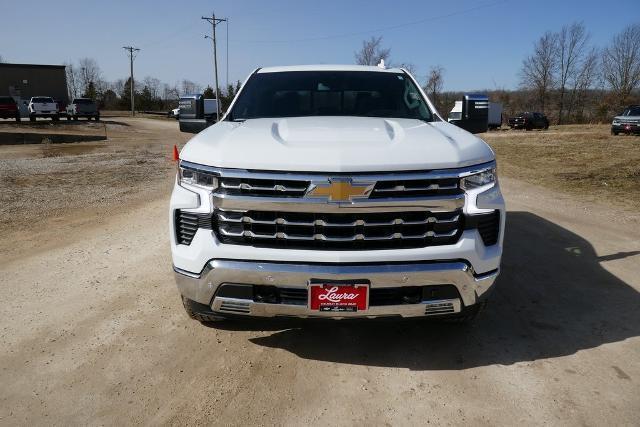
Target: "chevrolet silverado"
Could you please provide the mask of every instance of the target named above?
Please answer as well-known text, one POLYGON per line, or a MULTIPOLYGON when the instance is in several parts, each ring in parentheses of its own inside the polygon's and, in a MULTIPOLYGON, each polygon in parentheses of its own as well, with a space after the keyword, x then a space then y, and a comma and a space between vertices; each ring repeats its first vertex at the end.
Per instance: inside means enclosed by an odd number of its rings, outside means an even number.
POLYGON ((174 273, 187 315, 202 322, 241 317, 322 317, 327 318, 422 317, 429 316, 466 321, 472 319, 484 304, 499 272, 506 210, 497 180, 495 154, 481 139, 442 119, 415 79, 405 69, 365 66, 320 65, 261 68, 250 74, 222 120, 196 135, 181 149, 177 176, 170 202, 170 238, 174 273))

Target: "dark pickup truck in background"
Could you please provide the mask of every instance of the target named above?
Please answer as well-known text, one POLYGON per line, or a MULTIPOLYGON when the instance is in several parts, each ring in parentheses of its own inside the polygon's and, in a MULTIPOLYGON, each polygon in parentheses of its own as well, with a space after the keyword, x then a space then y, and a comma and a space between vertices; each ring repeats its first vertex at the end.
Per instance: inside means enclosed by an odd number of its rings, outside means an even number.
POLYGON ((75 98, 67 107, 67 121, 72 119, 77 121, 79 117, 86 117, 89 121, 92 118, 98 122, 100 118, 100 114, 97 106, 95 102, 88 98, 75 98))
POLYGON ((523 129, 527 130, 538 129, 548 129, 549 125, 549 121, 545 115, 541 113, 535 112, 524 112, 516 115, 508 119, 508 124, 511 129, 523 129))

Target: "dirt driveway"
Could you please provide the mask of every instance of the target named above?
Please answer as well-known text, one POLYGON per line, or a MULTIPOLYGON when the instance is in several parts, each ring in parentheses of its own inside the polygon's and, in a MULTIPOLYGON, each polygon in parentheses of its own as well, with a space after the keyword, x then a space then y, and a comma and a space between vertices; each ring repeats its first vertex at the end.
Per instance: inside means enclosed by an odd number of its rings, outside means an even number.
MULTIPOLYGON (((468 328, 431 322, 268 322, 232 323, 211 329, 186 318, 172 278, 166 215, 172 175, 166 148, 186 138, 175 130, 175 122, 123 120, 138 137, 133 140, 124 137, 102 149, 109 152, 93 159, 99 166, 145 150, 144 159, 163 171, 144 181, 151 190, 113 178, 114 194, 80 208, 70 195, 68 202, 51 201, 58 209, 52 217, 36 218, 38 200, 22 203, 29 214, 23 221, 14 201, 9 201, 10 209, 2 211, 6 238, 0 244, 0 319, 0 424, 194 424, 198 423, 307 425, 502 424, 635 425, 640 414, 640 230, 637 220, 622 219, 604 206, 587 205, 570 196, 550 192, 516 180, 502 179, 509 210, 503 271, 491 304, 474 325, 468 328)), ((9 157, 33 167, 32 156, 15 149, 9 157)), ((9 163, 1 163, 5 176, 9 163)))

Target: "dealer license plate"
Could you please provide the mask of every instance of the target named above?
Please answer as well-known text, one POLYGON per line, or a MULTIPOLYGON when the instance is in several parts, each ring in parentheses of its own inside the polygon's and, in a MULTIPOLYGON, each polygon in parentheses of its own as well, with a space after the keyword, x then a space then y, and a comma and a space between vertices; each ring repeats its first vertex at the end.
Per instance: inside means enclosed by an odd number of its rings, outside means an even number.
POLYGON ((354 312, 366 310, 368 306, 369 285, 364 283, 346 283, 334 282, 330 283, 318 282, 309 284, 309 309, 324 312, 354 312))

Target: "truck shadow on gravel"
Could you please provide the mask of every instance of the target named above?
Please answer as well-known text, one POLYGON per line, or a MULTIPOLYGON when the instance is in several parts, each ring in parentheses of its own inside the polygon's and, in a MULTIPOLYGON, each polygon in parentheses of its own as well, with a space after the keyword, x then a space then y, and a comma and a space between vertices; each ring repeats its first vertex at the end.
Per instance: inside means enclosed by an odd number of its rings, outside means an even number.
MULTIPOLYGON (((256 345, 284 349, 306 359, 371 366, 396 367, 418 370, 462 369, 495 364, 505 364, 571 355, 577 352, 640 335, 640 293, 602 268, 599 259, 589 242, 567 230, 538 216, 524 212, 510 212, 508 216, 502 272, 488 308, 469 327, 432 321, 314 321, 232 322, 222 328, 275 331, 269 335, 250 339, 256 345)), ((638 257, 636 252, 628 252, 624 256, 638 257)))

